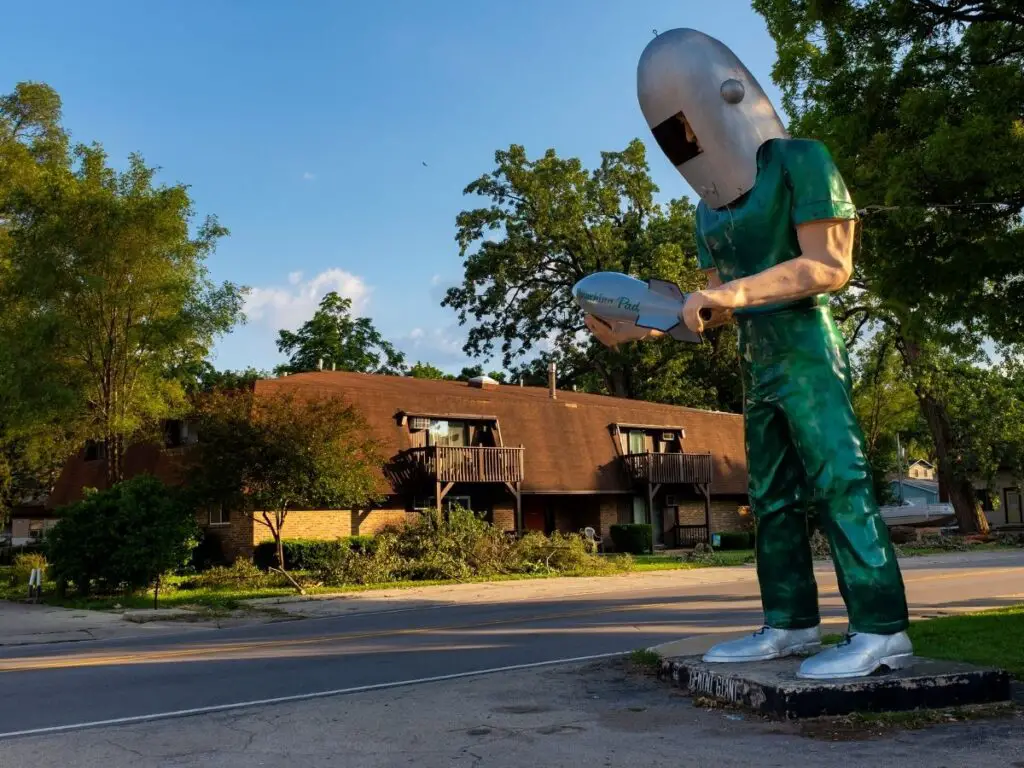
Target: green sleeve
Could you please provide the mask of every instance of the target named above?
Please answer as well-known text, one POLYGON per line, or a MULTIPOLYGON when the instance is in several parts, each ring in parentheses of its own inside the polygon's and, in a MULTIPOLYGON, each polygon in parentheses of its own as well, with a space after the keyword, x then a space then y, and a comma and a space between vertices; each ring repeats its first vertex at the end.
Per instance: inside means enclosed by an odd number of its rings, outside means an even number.
POLYGON ((794 226, 817 220, 838 219, 853 219, 857 218, 856 209, 844 181, 827 148, 821 142, 810 140, 794 140, 788 146, 784 161, 787 180, 792 192, 791 219, 794 226))
POLYGON ((703 202, 698 205, 695 218, 696 230, 697 258, 699 269, 704 271, 717 268, 713 260, 704 235, 704 228, 701 215, 703 202))

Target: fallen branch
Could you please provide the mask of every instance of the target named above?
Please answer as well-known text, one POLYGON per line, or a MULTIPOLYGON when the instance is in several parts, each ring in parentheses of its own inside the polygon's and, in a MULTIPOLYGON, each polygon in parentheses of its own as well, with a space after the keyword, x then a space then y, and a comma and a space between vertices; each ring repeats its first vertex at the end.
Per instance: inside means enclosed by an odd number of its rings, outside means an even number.
POLYGON ((272 567, 270 570, 278 572, 282 575, 292 584, 299 594, 304 596, 306 593, 304 589, 287 571, 282 568, 272 567))

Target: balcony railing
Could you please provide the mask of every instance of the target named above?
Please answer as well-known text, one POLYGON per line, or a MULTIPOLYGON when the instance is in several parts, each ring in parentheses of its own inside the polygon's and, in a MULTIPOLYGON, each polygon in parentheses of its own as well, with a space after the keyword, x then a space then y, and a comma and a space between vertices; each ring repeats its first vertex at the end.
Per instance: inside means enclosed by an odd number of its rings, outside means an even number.
POLYGON ((407 453, 418 469, 433 479, 443 482, 468 483, 517 483, 523 481, 523 447, 455 447, 435 446, 410 449, 407 453))
POLYGON ((710 454, 666 453, 644 453, 640 454, 628 454, 623 457, 626 468, 634 482, 644 482, 658 484, 709 484, 712 479, 712 458, 710 454))

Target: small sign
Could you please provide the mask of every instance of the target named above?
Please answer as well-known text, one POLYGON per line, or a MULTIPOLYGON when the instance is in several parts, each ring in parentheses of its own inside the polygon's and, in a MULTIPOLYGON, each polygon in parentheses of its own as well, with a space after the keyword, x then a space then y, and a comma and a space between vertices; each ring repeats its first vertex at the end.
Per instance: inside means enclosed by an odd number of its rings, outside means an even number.
POLYGON ((720 534, 716 534, 712 534, 712 543, 711 541, 713 547, 720 547, 721 538, 720 534))

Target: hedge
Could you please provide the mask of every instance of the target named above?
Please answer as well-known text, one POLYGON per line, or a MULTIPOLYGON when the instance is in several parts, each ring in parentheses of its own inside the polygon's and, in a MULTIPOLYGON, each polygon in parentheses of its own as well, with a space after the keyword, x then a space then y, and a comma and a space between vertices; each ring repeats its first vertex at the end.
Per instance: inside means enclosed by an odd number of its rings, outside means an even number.
POLYGON ((651 552, 653 548, 653 527, 649 524, 619 524, 610 526, 610 535, 617 552, 633 554, 645 554, 651 552))
MULTIPOLYGON (((331 540, 293 539, 284 539, 282 543, 286 570, 316 570, 322 567, 337 549, 344 547, 357 551, 370 551, 374 545, 374 536, 353 536, 331 540)), ((259 543, 254 549, 253 562, 259 569, 267 570, 278 565, 276 547, 273 541, 259 543)))
POLYGON ((715 548, 722 551, 729 550, 736 550, 753 549, 755 546, 755 534, 752 532, 730 532, 717 532, 712 535, 712 543, 718 536, 718 543, 715 548))

